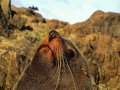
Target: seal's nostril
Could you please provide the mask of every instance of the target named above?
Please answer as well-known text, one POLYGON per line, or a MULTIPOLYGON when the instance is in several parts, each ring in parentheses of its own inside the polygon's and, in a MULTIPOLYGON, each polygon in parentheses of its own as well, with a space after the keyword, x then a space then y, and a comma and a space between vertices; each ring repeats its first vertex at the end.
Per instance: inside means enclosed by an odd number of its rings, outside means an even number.
POLYGON ((53 30, 53 32, 52 30, 49 34, 49 41, 50 41, 57 36, 57 32, 53 30))
POLYGON ((51 32, 50 35, 50 36, 54 38, 56 35, 56 33, 55 32, 51 32))

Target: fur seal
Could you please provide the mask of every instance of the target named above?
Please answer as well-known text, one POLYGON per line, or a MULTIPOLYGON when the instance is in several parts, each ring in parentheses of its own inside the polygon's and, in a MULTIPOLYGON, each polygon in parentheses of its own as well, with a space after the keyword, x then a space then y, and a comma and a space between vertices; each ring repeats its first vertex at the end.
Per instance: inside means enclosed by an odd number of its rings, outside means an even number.
POLYGON ((36 53, 33 59, 26 68, 23 74, 20 78, 16 84, 16 85, 14 88, 14 90, 92 90, 90 76, 87 64, 83 55, 80 53, 75 44, 74 44, 70 41, 66 39, 61 37, 59 33, 53 30, 52 29, 46 36, 42 42, 41 40, 41 44, 36 53))

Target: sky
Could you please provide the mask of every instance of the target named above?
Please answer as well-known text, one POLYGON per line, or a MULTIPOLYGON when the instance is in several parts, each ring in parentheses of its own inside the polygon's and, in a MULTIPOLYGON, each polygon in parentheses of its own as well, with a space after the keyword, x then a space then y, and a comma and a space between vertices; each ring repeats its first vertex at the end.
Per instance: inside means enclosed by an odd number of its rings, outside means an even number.
POLYGON ((42 14, 42 16, 48 19, 56 19, 68 22, 71 24, 78 23, 76 22, 81 22, 87 20, 95 11, 100 10, 104 11, 105 12, 113 12, 120 13, 120 0, 11 0, 13 5, 14 5, 18 7, 22 7, 37 6, 39 10, 40 14, 42 14))

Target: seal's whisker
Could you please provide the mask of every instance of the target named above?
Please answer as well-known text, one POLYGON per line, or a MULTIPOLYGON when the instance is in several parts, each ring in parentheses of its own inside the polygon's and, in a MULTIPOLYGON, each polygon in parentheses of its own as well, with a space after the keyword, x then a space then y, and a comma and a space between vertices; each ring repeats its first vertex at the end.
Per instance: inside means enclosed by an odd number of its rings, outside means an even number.
POLYGON ((60 60, 58 60, 58 75, 56 85, 55 90, 57 90, 58 85, 60 77, 60 60))
POLYGON ((54 72, 55 72, 53 76, 52 75, 52 79, 48 82, 47 81, 47 86, 52 85, 50 84, 55 82, 55 77, 58 76, 59 68, 58 63, 56 69, 54 72))
MULTIPOLYGON (((53 82, 54 84, 56 76, 60 75, 59 74, 59 62, 57 62, 56 66, 57 64, 56 69, 54 72, 56 73, 52 76, 52 79, 48 82, 47 86, 51 84, 53 82)), ((58 49, 56 48, 57 53, 59 51, 59 47, 58 49)), ((57 61, 59 61, 58 59, 57 61)))
POLYGON ((63 54, 62 59, 63 65, 63 69, 66 71, 65 65, 64 56, 63 54))
POLYGON ((60 80, 61 71, 62 59, 63 54, 59 54, 61 53, 61 49, 62 50, 59 46, 58 55, 61 55, 58 57, 61 57, 57 60, 59 63, 59 73, 57 81, 55 90, 57 90, 58 85, 60 80))
POLYGON ((73 81, 74 87, 75 90, 77 90, 76 87, 74 77, 71 69, 67 61, 66 57, 65 56, 65 61, 67 65, 71 75, 73 81))

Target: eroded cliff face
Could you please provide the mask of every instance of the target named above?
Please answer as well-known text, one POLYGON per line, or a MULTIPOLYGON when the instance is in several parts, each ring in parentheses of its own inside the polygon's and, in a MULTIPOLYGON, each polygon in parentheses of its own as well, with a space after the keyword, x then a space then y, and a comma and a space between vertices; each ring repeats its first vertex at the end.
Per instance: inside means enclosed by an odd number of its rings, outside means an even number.
POLYGON ((11 29, 14 31, 11 33, 9 38, 6 38, 2 35, 0 35, 0 85, 0 89, 6 89, 8 90, 12 88, 15 84, 18 78, 21 74, 24 69, 34 55, 35 51, 39 45, 40 40, 46 35, 46 33, 52 29, 56 29, 60 34, 76 43, 81 52, 84 54, 87 59, 88 64, 89 66, 92 79, 92 83, 94 87, 94 90, 119 90, 120 88, 120 14, 118 13, 114 13, 110 12, 106 13, 101 11, 96 11, 89 19, 84 22, 79 23, 72 25, 68 23, 62 21, 56 20, 50 20, 43 18, 43 16, 33 10, 29 8, 16 8, 15 6, 9 7, 8 3, 8 8, 4 8, 8 10, 12 9, 12 18, 8 19, 4 13, 4 9, 0 8, 0 32, 4 32, 2 31, 5 30, 4 25, 9 22, 8 26, 8 30, 11 29))

